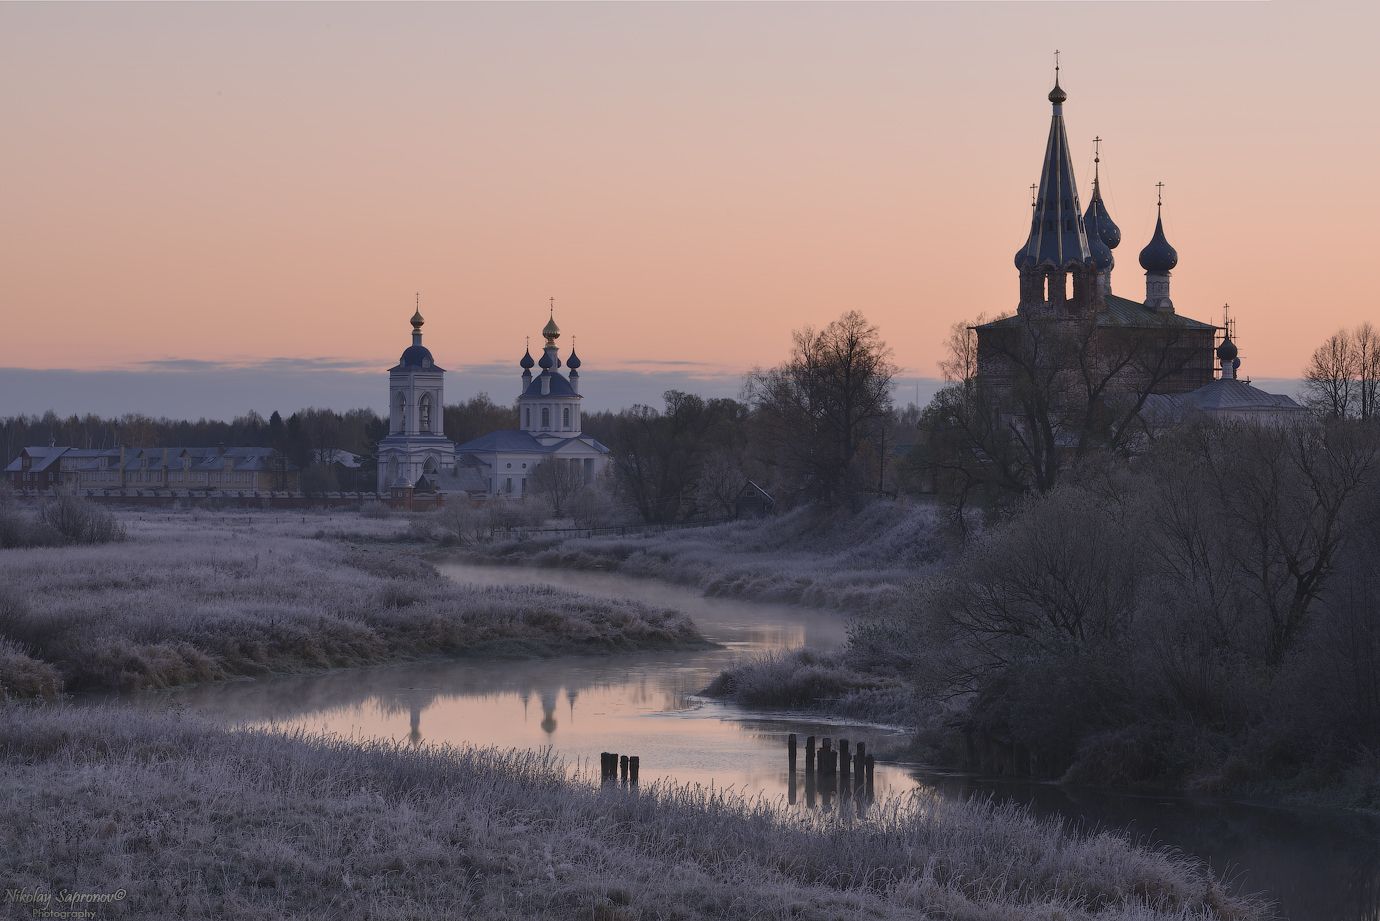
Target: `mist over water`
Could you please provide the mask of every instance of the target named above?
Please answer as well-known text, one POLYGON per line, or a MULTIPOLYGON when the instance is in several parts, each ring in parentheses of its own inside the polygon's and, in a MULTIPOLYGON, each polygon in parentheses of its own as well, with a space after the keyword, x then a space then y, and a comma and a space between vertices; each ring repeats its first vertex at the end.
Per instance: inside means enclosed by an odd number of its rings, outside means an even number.
MULTIPOLYGON (((618 597, 685 611, 715 648, 546 659, 438 661, 256 681, 233 682, 138 696, 139 706, 183 706, 202 715, 253 726, 332 732, 348 737, 525 748, 545 747, 589 769, 603 750, 640 756, 642 784, 662 778, 784 800, 790 790, 784 738, 793 731, 803 741, 806 734, 863 741, 877 758, 875 796, 933 790, 946 797, 990 797, 1024 804, 1040 815, 1058 815, 1079 829, 1124 831, 1148 844, 1169 846, 1203 859, 1245 891, 1267 894, 1291 921, 1377 921, 1380 917, 1380 822, 1365 817, 1175 797, 1133 796, 1040 783, 995 781, 936 771, 891 760, 907 742, 905 734, 893 729, 803 720, 790 714, 753 713, 696 696, 720 670, 743 656, 807 646, 822 651, 839 647, 846 639, 847 619, 836 612, 701 596, 690 589, 618 575, 448 563, 439 567, 447 577, 473 585, 551 585, 599 597, 618 597)), ((824 807, 824 797, 807 800, 803 775, 796 790, 798 808, 824 807)))

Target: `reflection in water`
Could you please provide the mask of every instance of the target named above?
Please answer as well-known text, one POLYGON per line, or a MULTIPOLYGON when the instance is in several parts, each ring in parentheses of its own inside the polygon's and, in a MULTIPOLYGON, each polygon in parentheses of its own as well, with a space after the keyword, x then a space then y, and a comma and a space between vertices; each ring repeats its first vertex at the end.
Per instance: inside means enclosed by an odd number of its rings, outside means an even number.
MULTIPOLYGON (((162 707, 174 703, 229 722, 332 732, 353 737, 526 748, 548 747, 573 762, 591 765, 603 751, 640 756, 642 785, 660 778, 781 798, 800 807, 841 812, 866 808, 868 798, 849 783, 786 770, 786 734, 836 736, 845 734, 839 724, 755 715, 694 696, 721 670, 739 657, 806 645, 823 650, 842 644, 846 624, 838 615, 789 606, 703 598, 690 590, 613 575, 454 565, 442 567, 451 577, 477 584, 551 584, 596 596, 628 598, 687 612, 719 648, 521 661, 433 661, 291 678, 236 682, 134 696, 131 705, 162 707)), ((846 734, 876 756, 875 795, 880 798, 926 788, 948 797, 982 796, 1027 803, 1037 813, 1064 817, 1084 828, 1129 829, 1137 838, 1200 856, 1247 891, 1265 891, 1293 921, 1380 921, 1380 828, 1363 818, 1180 799, 1130 797, 1031 783, 990 783, 894 763, 905 737, 883 728, 850 726, 846 734)))

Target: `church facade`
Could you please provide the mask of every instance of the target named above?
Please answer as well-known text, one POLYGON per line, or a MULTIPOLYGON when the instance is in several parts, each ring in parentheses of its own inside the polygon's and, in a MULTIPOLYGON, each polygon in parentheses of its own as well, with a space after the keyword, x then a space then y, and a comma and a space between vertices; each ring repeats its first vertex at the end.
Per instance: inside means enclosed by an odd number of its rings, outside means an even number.
POLYGON ((1009 407, 1032 398, 1021 389, 1044 386, 1057 401, 1060 388, 1083 389, 1088 397, 1107 404, 1126 396, 1142 401, 1138 417, 1149 426, 1173 425, 1193 418, 1281 424, 1304 422, 1309 414, 1291 397, 1261 391, 1239 376, 1240 358, 1230 330, 1180 314, 1171 295, 1171 279, 1179 257, 1164 231, 1162 184, 1157 199, 1157 219, 1152 236, 1138 255, 1145 279, 1143 296, 1125 297, 1113 292, 1114 253, 1123 238, 1102 197, 1099 148, 1087 210, 1081 207, 1063 115, 1067 94, 1059 85, 1057 66, 1055 85, 1048 95, 1053 111, 1038 186, 1034 186, 1029 232, 1013 259, 1020 282, 1016 313, 977 327, 977 380, 1009 407), (1061 372, 1081 381, 1071 385, 1056 381, 1061 372))
POLYGON ((390 433, 378 445, 378 480, 380 493, 431 492, 486 498, 520 499, 541 489, 543 479, 566 486, 593 481, 606 470, 609 449, 581 431, 580 359, 573 349, 563 361, 558 343, 561 333, 552 308, 542 334, 545 341, 540 360, 533 360, 529 349, 520 361, 521 388, 515 404, 516 428, 491 432, 458 446, 444 435, 443 371, 422 342, 423 321, 419 308, 412 318, 413 340, 389 375, 390 403, 390 433))
MULTIPOLYGON (((1082 209, 1062 110, 1068 97, 1057 78, 1048 97, 1053 109, 1039 184, 1035 192, 1028 235, 1014 259, 1019 281, 1019 300, 1015 314, 978 326, 978 378, 998 390, 1012 386, 1030 352, 1030 336, 1063 331, 1063 339, 1076 341, 1080 361, 1098 364, 1116 390, 1145 390, 1156 393, 1188 393, 1214 380, 1213 353, 1217 328, 1176 311, 1169 284, 1179 256, 1165 236, 1161 201, 1154 234, 1138 257, 1146 276, 1144 297, 1125 297, 1113 292, 1114 251, 1121 243, 1121 232, 1107 210, 1096 171, 1086 212, 1082 209)), ((1044 361, 1074 360, 1046 344, 1044 361)))

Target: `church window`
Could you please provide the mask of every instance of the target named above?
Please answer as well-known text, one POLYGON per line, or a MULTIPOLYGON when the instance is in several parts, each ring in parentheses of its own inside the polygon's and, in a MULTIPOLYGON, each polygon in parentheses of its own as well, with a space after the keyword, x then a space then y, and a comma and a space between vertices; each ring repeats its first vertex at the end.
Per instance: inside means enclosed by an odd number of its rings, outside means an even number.
POLYGON ((431 432, 431 412, 432 410, 430 393, 423 394, 419 402, 419 426, 422 432, 431 432))
POLYGON ((562 412, 562 425, 564 429, 569 429, 571 424, 571 411, 569 407, 563 407, 562 412))
POLYGON ((1071 276, 1066 273, 1063 277, 1063 296, 1064 300, 1071 300, 1071 276))
POLYGON ((530 407, 524 407, 524 428, 531 428, 531 411, 530 407))
POLYGON ((550 407, 541 407, 541 426, 544 430, 550 428, 550 407))
POLYGON ((397 402, 397 430, 401 432, 406 430, 407 426, 406 419, 407 404, 405 392, 399 391, 397 402))
POLYGON ((512 494, 513 490, 513 481, 511 477, 507 477, 505 480, 505 492, 508 494, 512 494))

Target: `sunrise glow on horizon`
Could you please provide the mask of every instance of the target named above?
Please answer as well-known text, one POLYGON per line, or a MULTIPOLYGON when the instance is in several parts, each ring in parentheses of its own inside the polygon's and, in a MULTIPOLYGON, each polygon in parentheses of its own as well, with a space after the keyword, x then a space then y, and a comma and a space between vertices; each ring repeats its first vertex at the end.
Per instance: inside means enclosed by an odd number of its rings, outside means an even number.
POLYGON ((299 355, 381 372, 405 345, 416 290, 437 362, 456 371, 516 362, 546 319, 548 296, 590 370, 650 370, 729 375, 782 359, 792 330, 857 308, 878 324, 907 376, 933 377, 951 323, 1015 309, 1018 285, 1011 255, 1024 240, 1048 126, 1052 49, 1062 48, 1065 113, 1084 204, 1092 181, 1092 137, 1102 136, 1102 191, 1123 234, 1112 290, 1139 301, 1145 282, 1135 258, 1154 226, 1156 182, 1165 182, 1165 226, 1181 258, 1173 279, 1178 312, 1215 322, 1230 301, 1246 370, 1258 377, 1298 377, 1313 347, 1337 328, 1376 318, 1372 221, 1380 202, 1380 129, 1370 40, 1380 16, 1363 4, 976 4, 6 5, 0 8, 0 106, 8 136, 0 151, 8 188, 0 234, 0 299, 12 321, 0 344, 0 368, 110 369, 161 361, 249 362, 299 355))

